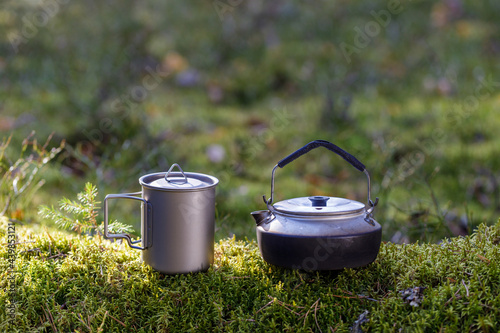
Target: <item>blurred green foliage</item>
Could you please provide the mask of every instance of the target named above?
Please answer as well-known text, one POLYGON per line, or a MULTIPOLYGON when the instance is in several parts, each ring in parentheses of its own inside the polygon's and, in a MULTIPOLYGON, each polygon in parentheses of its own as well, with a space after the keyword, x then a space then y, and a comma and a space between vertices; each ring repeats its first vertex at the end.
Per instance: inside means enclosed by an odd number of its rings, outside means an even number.
MULTIPOLYGON (((499 3, 495 1, 321 1, 313 3, 294 1, 205 1, 139 1, 5 0, 0 6, 0 129, 16 148, 34 129, 41 138, 54 132, 57 140, 66 139, 68 146, 44 173, 46 184, 35 202, 53 205, 61 196, 72 197, 87 181, 96 184, 101 195, 139 190, 138 179, 142 174, 167 170, 172 163, 179 162, 184 170, 211 174, 221 179, 217 200, 217 236, 254 237, 254 224, 248 212, 263 208, 262 195, 268 195, 271 169, 279 159, 317 138, 333 142, 359 158, 372 174, 374 196, 381 198, 374 215, 383 226, 385 239, 400 242, 422 239, 435 242, 443 237, 470 233, 478 223, 495 221, 499 212, 499 129, 500 78, 497 58, 500 52, 499 3)), ((364 201, 367 195, 363 177, 337 157, 319 149, 277 172, 277 199, 316 194, 326 194, 364 201)), ((122 222, 138 224, 131 213, 136 207, 123 207, 122 222)))

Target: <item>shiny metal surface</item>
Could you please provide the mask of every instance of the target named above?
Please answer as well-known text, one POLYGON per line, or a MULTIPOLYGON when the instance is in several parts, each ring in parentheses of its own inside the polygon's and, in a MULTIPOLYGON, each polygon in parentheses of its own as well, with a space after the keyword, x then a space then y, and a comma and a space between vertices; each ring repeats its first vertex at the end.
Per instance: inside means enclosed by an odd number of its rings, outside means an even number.
POLYGON ((266 232, 292 236, 344 236, 362 233, 370 232, 374 229, 381 228, 379 224, 374 221, 375 225, 368 224, 364 220, 364 212, 355 214, 336 216, 304 216, 284 214, 280 212, 276 212, 272 213, 273 217, 256 227, 266 232))
POLYGON ((278 202, 273 205, 276 210, 282 213, 296 215, 312 216, 321 215, 341 215, 357 213, 365 211, 365 205, 360 202, 343 198, 322 196, 323 199, 322 206, 317 205, 317 203, 311 201, 311 197, 301 197, 289 199, 278 202))
MULTIPOLYGON (((365 222, 372 224, 373 211, 374 211, 376 205, 378 204, 379 198, 374 201, 371 200, 371 180, 370 175, 366 167, 363 171, 367 178, 367 203, 365 206, 366 211, 365 222)), ((272 171, 271 180, 271 194, 268 200, 264 194, 263 198, 264 202, 268 207, 273 206, 275 182, 275 174, 276 170, 279 166, 278 164, 273 167, 272 171)))
POLYGON ((367 223, 365 210, 357 213, 333 216, 328 215, 303 216, 295 214, 286 214, 276 211, 263 210, 251 213, 257 224, 256 232, 260 251, 264 260, 278 266, 295 269, 314 270, 337 270, 349 267, 358 267, 371 263, 377 256, 381 242, 382 227, 373 218, 367 223))
POLYGON ((257 228, 257 238, 261 254, 265 261, 281 267, 311 271, 319 270, 323 271, 340 270, 346 268, 353 268, 367 265, 374 261, 378 254, 381 241, 381 228, 375 228, 371 232, 355 234, 344 236, 290 236, 277 233, 264 232, 262 228, 257 228))
POLYGON ((104 201, 104 208, 105 222, 104 226, 106 238, 121 238, 126 240, 130 247, 142 250, 141 260, 156 270, 166 274, 175 274, 206 271, 214 261, 215 208, 215 196, 218 179, 212 176, 196 173, 183 172, 175 163, 167 173, 158 173, 146 175, 138 179, 142 187, 142 192, 107 195, 104 201), (138 200, 142 202, 141 232, 142 240, 132 242, 130 234, 110 234, 108 230, 108 200, 119 198, 138 200), (174 166, 178 167, 181 172, 171 172, 174 166), (142 242, 141 246, 133 245, 142 242))
POLYGON ((214 187, 218 184, 218 179, 212 176, 199 173, 189 172, 170 172, 167 180, 167 176, 165 172, 161 172, 159 173, 154 173, 143 176, 139 179, 139 183, 144 187, 165 191, 196 191, 207 188, 214 187))
POLYGON ((272 170, 271 179, 271 194, 269 199, 263 198, 268 210, 255 211, 251 213, 255 220, 257 227, 257 238, 262 257, 268 262, 279 266, 297 269, 316 270, 334 270, 350 267, 357 267, 365 265, 373 261, 377 256, 381 242, 382 227, 373 219, 373 211, 378 202, 378 198, 373 202, 371 198, 371 179, 366 167, 353 156, 332 143, 322 140, 315 140, 279 161, 272 170), (273 205, 275 172, 304 154, 318 147, 324 147, 336 153, 366 175, 368 185, 367 204, 343 198, 324 196, 301 197, 284 200, 273 205))
POLYGON ((143 197, 153 206, 153 221, 152 246, 142 251, 142 260, 156 270, 168 274, 187 273, 207 270, 213 262, 214 252, 215 212, 215 188, 191 192, 176 192, 155 190, 143 187, 143 197))

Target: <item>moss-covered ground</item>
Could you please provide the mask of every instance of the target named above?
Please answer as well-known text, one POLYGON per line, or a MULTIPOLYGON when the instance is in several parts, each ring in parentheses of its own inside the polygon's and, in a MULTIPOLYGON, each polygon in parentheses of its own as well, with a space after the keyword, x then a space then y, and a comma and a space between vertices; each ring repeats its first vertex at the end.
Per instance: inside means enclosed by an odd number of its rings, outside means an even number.
MULTIPOLYGON (((383 243, 376 261, 366 267, 335 272, 311 272, 287 270, 269 265, 262 260, 256 242, 223 238, 215 247, 215 263, 206 273, 166 276, 141 263, 139 251, 130 249, 125 244, 113 243, 97 237, 76 236, 48 229, 36 230, 16 225, 15 272, 9 269, 7 246, 0 247, 1 284, 0 289, 0 330, 16 332, 44 331, 65 332, 151 332, 226 331, 345 332, 352 331, 409 332, 496 332, 500 326, 500 223, 488 227, 483 224, 470 236, 447 239, 438 244, 405 244, 383 243), (13 296, 15 309, 11 318, 9 305, 13 296), (13 276, 15 283, 8 286, 13 276)), ((2 231, 1 243, 6 244, 8 237, 6 222, 2 231)))

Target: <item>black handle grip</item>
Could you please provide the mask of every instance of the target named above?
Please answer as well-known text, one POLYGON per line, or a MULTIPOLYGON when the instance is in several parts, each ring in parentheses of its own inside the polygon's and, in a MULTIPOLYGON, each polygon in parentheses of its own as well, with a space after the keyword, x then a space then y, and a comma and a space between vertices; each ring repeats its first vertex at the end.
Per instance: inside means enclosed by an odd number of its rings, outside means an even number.
POLYGON ((326 148, 334 152, 340 156, 361 172, 365 171, 365 166, 358 160, 352 155, 335 145, 327 141, 323 140, 316 140, 311 142, 279 161, 277 165, 281 168, 303 155, 312 150, 321 146, 326 148))

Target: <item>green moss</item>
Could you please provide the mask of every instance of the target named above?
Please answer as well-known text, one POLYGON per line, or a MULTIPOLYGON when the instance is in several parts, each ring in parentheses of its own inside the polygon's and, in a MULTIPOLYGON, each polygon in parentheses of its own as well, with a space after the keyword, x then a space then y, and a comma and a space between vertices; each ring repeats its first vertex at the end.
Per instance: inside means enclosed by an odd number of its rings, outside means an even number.
POLYGON ((269 265, 262 260, 256 242, 225 239, 215 245, 215 264, 205 273, 169 276, 158 273, 140 262, 140 252, 130 249, 123 244, 109 242, 103 239, 74 236, 53 230, 43 232, 17 226, 16 275, 9 270, 6 242, 8 236, 3 230, 0 263, 2 274, 0 296, 0 329, 24 332, 41 330, 118 332, 125 331, 299 331, 347 332, 364 311, 368 309, 368 322, 361 324, 362 330, 379 331, 493 331, 499 326, 500 290, 500 247, 500 222, 492 227, 481 225, 472 236, 448 239, 438 244, 420 244, 398 245, 390 243, 382 244, 377 261, 366 267, 335 272, 302 272, 283 269, 269 265), (423 298, 418 307, 410 306, 402 297, 400 291, 415 287, 423 287, 423 298), (17 306, 14 320, 7 316, 9 277, 16 276, 15 297, 17 306))

